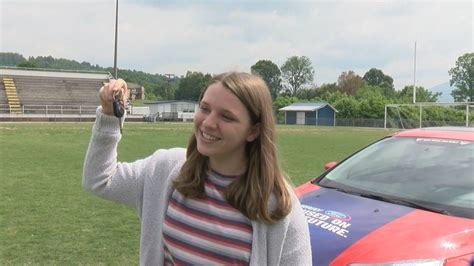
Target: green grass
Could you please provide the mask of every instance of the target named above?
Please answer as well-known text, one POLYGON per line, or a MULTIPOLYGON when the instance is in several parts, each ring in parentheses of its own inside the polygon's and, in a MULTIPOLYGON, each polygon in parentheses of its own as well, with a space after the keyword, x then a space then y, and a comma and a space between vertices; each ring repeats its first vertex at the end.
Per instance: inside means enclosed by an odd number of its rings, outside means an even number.
MULTIPOLYGON (((139 242, 139 225, 137 216, 134 210, 114 203, 105 201, 83 191, 81 185, 82 164, 90 135, 92 123, 0 123, 0 265, 16 264, 65 265, 75 264, 134 265, 138 264, 139 242)), ((388 133, 388 131, 381 129, 286 126, 278 126, 277 131, 279 152, 284 170, 292 177, 296 185, 320 174, 326 162, 340 159, 368 143, 388 133)), ((167 123, 148 124, 144 123, 130 123, 125 125, 123 138, 119 146, 119 160, 130 161, 145 157, 158 148, 166 148, 178 146, 185 147, 192 130, 191 124, 167 123)))

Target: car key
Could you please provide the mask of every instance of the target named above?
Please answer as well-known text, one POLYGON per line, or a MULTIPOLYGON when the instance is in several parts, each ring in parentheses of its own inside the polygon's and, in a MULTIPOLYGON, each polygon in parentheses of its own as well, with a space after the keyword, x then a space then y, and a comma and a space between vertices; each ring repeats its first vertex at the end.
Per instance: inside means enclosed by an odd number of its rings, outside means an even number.
POLYGON ((113 108, 114 116, 116 116, 119 120, 120 131, 122 135, 122 131, 124 119, 123 117, 125 112, 125 109, 122 98, 122 94, 121 91, 115 91, 113 97, 113 108))

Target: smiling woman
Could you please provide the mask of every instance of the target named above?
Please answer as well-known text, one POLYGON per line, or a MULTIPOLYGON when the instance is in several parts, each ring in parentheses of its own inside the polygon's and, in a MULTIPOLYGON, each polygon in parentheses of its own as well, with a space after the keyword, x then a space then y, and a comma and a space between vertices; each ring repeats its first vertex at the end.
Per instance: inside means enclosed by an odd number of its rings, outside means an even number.
POLYGON ((111 81, 100 90, 101 105, 97 110, 97 116, 84 164, 83 181, 84 188, 104 198, 126 204, 137 209, 141 224, 140 265, 187 264, 307 265, 311 263, 311 256, 308 227, 302 208, 289 183, 280 170, 275 144, 275 130, 270 93, 264 81, 259 77, 246 73, 229 72, 215 76, 200 97, 200 107, 194 122, 194 130, 186 150, 182 148, 160 149, 149 157, 130 163, 117 163, 117 145, 121 137, 118 123, 111 110, 112 96, 115 91, 127 90, 124 80, 111 81))
POLYGON ((245 150, 247 142, 252 142, 258 135, 259 125, 249 120, 250 116, 244 105, 231 91, 227 89, 220 83, 213 83, 206 91, 203 98, 200 103, 200 110, 196 113, 195 120, 195 134, 198 152, 210 158, 210 168, 228 175, 242 175, 246 169, 246 157, 245 150), (227 168, 228 165, 232 165, 234 169, 227 168))

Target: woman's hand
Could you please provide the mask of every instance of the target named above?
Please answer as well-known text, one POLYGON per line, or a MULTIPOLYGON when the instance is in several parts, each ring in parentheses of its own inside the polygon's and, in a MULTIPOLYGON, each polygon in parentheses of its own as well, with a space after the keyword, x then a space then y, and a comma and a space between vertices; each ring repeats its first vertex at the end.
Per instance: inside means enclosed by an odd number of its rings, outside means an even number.
POLYGON ((124 106, 126 106, 128 97, 128 91, 126 82, 122 79, 115 80, 111 79, 108 83, 104 83, 99 92, 100 99, 102 108, 102 112, 107 115, 114 116, 113 106, 114 94, 119 93, 122 102, 124 106))

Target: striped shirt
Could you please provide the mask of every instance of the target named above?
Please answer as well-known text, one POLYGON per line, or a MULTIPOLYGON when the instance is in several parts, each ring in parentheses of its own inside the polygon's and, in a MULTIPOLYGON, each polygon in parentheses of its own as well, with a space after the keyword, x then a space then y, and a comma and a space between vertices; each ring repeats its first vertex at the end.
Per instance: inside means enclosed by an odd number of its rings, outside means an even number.
POLYGON ((214 264, 236 265, 249 264, 252 244, 252 226, 250 220, 226 202, 224 195, 225 187, 232 181, 234 177, 225 176, 211 170, 205 182, 205 197, 197 199, 187 198, 175 190, 172 194, 166 213, 163 230, 165 264, 170 265, 196 264, 207 265, 214 264))

